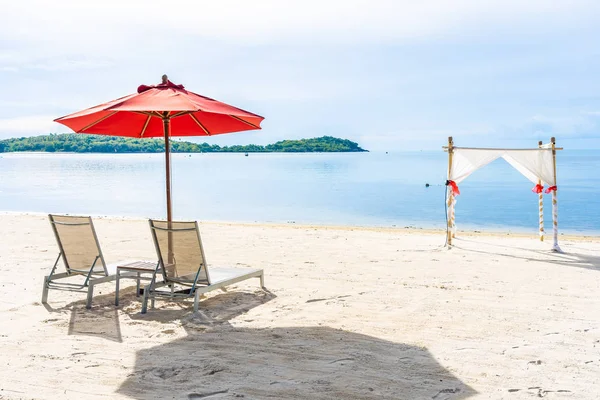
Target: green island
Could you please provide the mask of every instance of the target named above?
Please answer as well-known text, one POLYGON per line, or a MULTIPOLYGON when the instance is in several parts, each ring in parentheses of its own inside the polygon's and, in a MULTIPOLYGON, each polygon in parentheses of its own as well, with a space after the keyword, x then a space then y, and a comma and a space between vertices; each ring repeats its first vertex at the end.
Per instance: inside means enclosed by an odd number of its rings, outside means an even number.
MULTIPOLYGON (((0 141, 0 152, 58 152, 93 153, 157 153, 164 152, 164 139, 138 139, 99 135, 75 134, 51 134, 39 136, 6 139, 0 141)), ((367 152, 356 143, 346 139, 342 139, 329 136, 325 136, 317 138, 294 140, 285 140, 264 146, 252 144, 244 145, 220 146, 215 144, 187 142, 175 139, 171 141, 171 151, 177 153, 224 153, 241 152, 245 153, 276 152, 367 152)))

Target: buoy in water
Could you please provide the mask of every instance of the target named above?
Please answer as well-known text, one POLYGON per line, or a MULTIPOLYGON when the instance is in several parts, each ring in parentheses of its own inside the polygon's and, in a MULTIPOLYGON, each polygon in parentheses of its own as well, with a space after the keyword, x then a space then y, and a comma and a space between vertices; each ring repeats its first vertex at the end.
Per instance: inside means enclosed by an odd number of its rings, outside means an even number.
POLYGON ((426 182, 425 187, 429 187, 430 185, 431 184, 427 183, 426 182))

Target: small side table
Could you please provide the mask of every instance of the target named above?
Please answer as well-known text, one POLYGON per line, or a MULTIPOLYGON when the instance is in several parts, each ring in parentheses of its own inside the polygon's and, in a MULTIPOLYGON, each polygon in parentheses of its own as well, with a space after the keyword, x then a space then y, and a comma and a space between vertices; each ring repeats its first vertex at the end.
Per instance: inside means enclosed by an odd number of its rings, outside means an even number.
POLYGON ((119 305, 119 282, 121 278, 136 279, 136 297, 140 297, 140 281, 142 280, 151 281, 154 274, 158 267, 158 262, 146 261, 136 261, 117 266, 116 277, 115 307, 119 305), (121 275, 121 272, 134 272, 135 274, 125 274, 121 275), (151 274, 151 276, 142 276, 142 274, 151 274))

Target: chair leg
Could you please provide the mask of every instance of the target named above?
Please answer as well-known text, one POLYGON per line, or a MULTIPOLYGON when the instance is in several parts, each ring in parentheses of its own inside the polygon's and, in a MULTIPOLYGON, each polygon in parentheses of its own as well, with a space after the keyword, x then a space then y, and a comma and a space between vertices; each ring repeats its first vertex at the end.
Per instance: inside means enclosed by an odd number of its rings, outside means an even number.
POLYGON ((137 272, 137 276, 136 293, 136 297, 139 297, 140 295, 140 272, 137 272))
POLYGON ((48 287, 48 276, 45 276, 43 281, 44 287, 43 285, 42 303, 45 304, 47 303, 48 293, 49 288, 48 287))
POLYGON ((145 314, 147 311, 147 306, 149 291, 147 287, 144 290, 142 305, 141 314, 145 314))
POLYGON ((90 281, 88 289, 87 298, 86 309, 91 309, 92 300, 93 294, 94 285, 92 281, 91 283, 90 281))
POLYGON ((120 279, 120 275, 118 269, 117 270, 116 276, 115 299, 115 306, 118 307, 119 305, 119 295, 120 279))
POLYGON ((194 312, 197 312, 199 308, 199 302, 200 292, 198 291, 195 292, 194 301, 194 312))
POLYGON ((260 275, 260 285, 262 289, 266 289, 265 285, 264 284, 264 273, 260 275))

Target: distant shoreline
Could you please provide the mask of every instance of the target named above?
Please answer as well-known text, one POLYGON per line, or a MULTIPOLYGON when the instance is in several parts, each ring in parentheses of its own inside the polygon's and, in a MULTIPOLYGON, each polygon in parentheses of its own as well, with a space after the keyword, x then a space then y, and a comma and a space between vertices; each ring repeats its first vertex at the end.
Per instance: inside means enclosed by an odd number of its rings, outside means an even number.
MULTIPOLYGON (((165 149, 164 138, 153 138, 141 139, 101 135, 73 134, 50 134, 31 137, 25 137, 0 140, 0 153, 28 152, 49 153, 104 153, 108 154, 121 153, 142 153, 146 154, 163 153, 165 149)), ((189 142, 178 140, 171 140, 171 153, 178 153, 320 153, 353 152, 368 152, 356 143, 346 139, 342 139, 329 136, 315 138, 294 140, 285 140, 264 146, 255 144, 243 145, 220 146, 215 144, 189 142)))
MULTIPOLYGON (((130 155, 135 154, 144 155, 165 154, 165 151, 159 152, 84 152, 62 151, 56 151, 52 152, 44 151, 12 151, 8 152, 0 152, 0 158, 4 155, 17 155, 21 154, 28 155, 130 155)), ((245 153, 249 154, 284 154, 288 155, 297 154, 341 154, 372 153, 369 151, 360 152, 348 151, 338 151, 334 152, 318 151, 292 152, 270 151, 252 152, 250 151, 246 152, 223 151, 219 152, 171 152, 172 155, 179 155, 194 154, 198 155, 203 154, 212 154, 216 155, 221 154, 233 154, 244 155, 245 153)))

